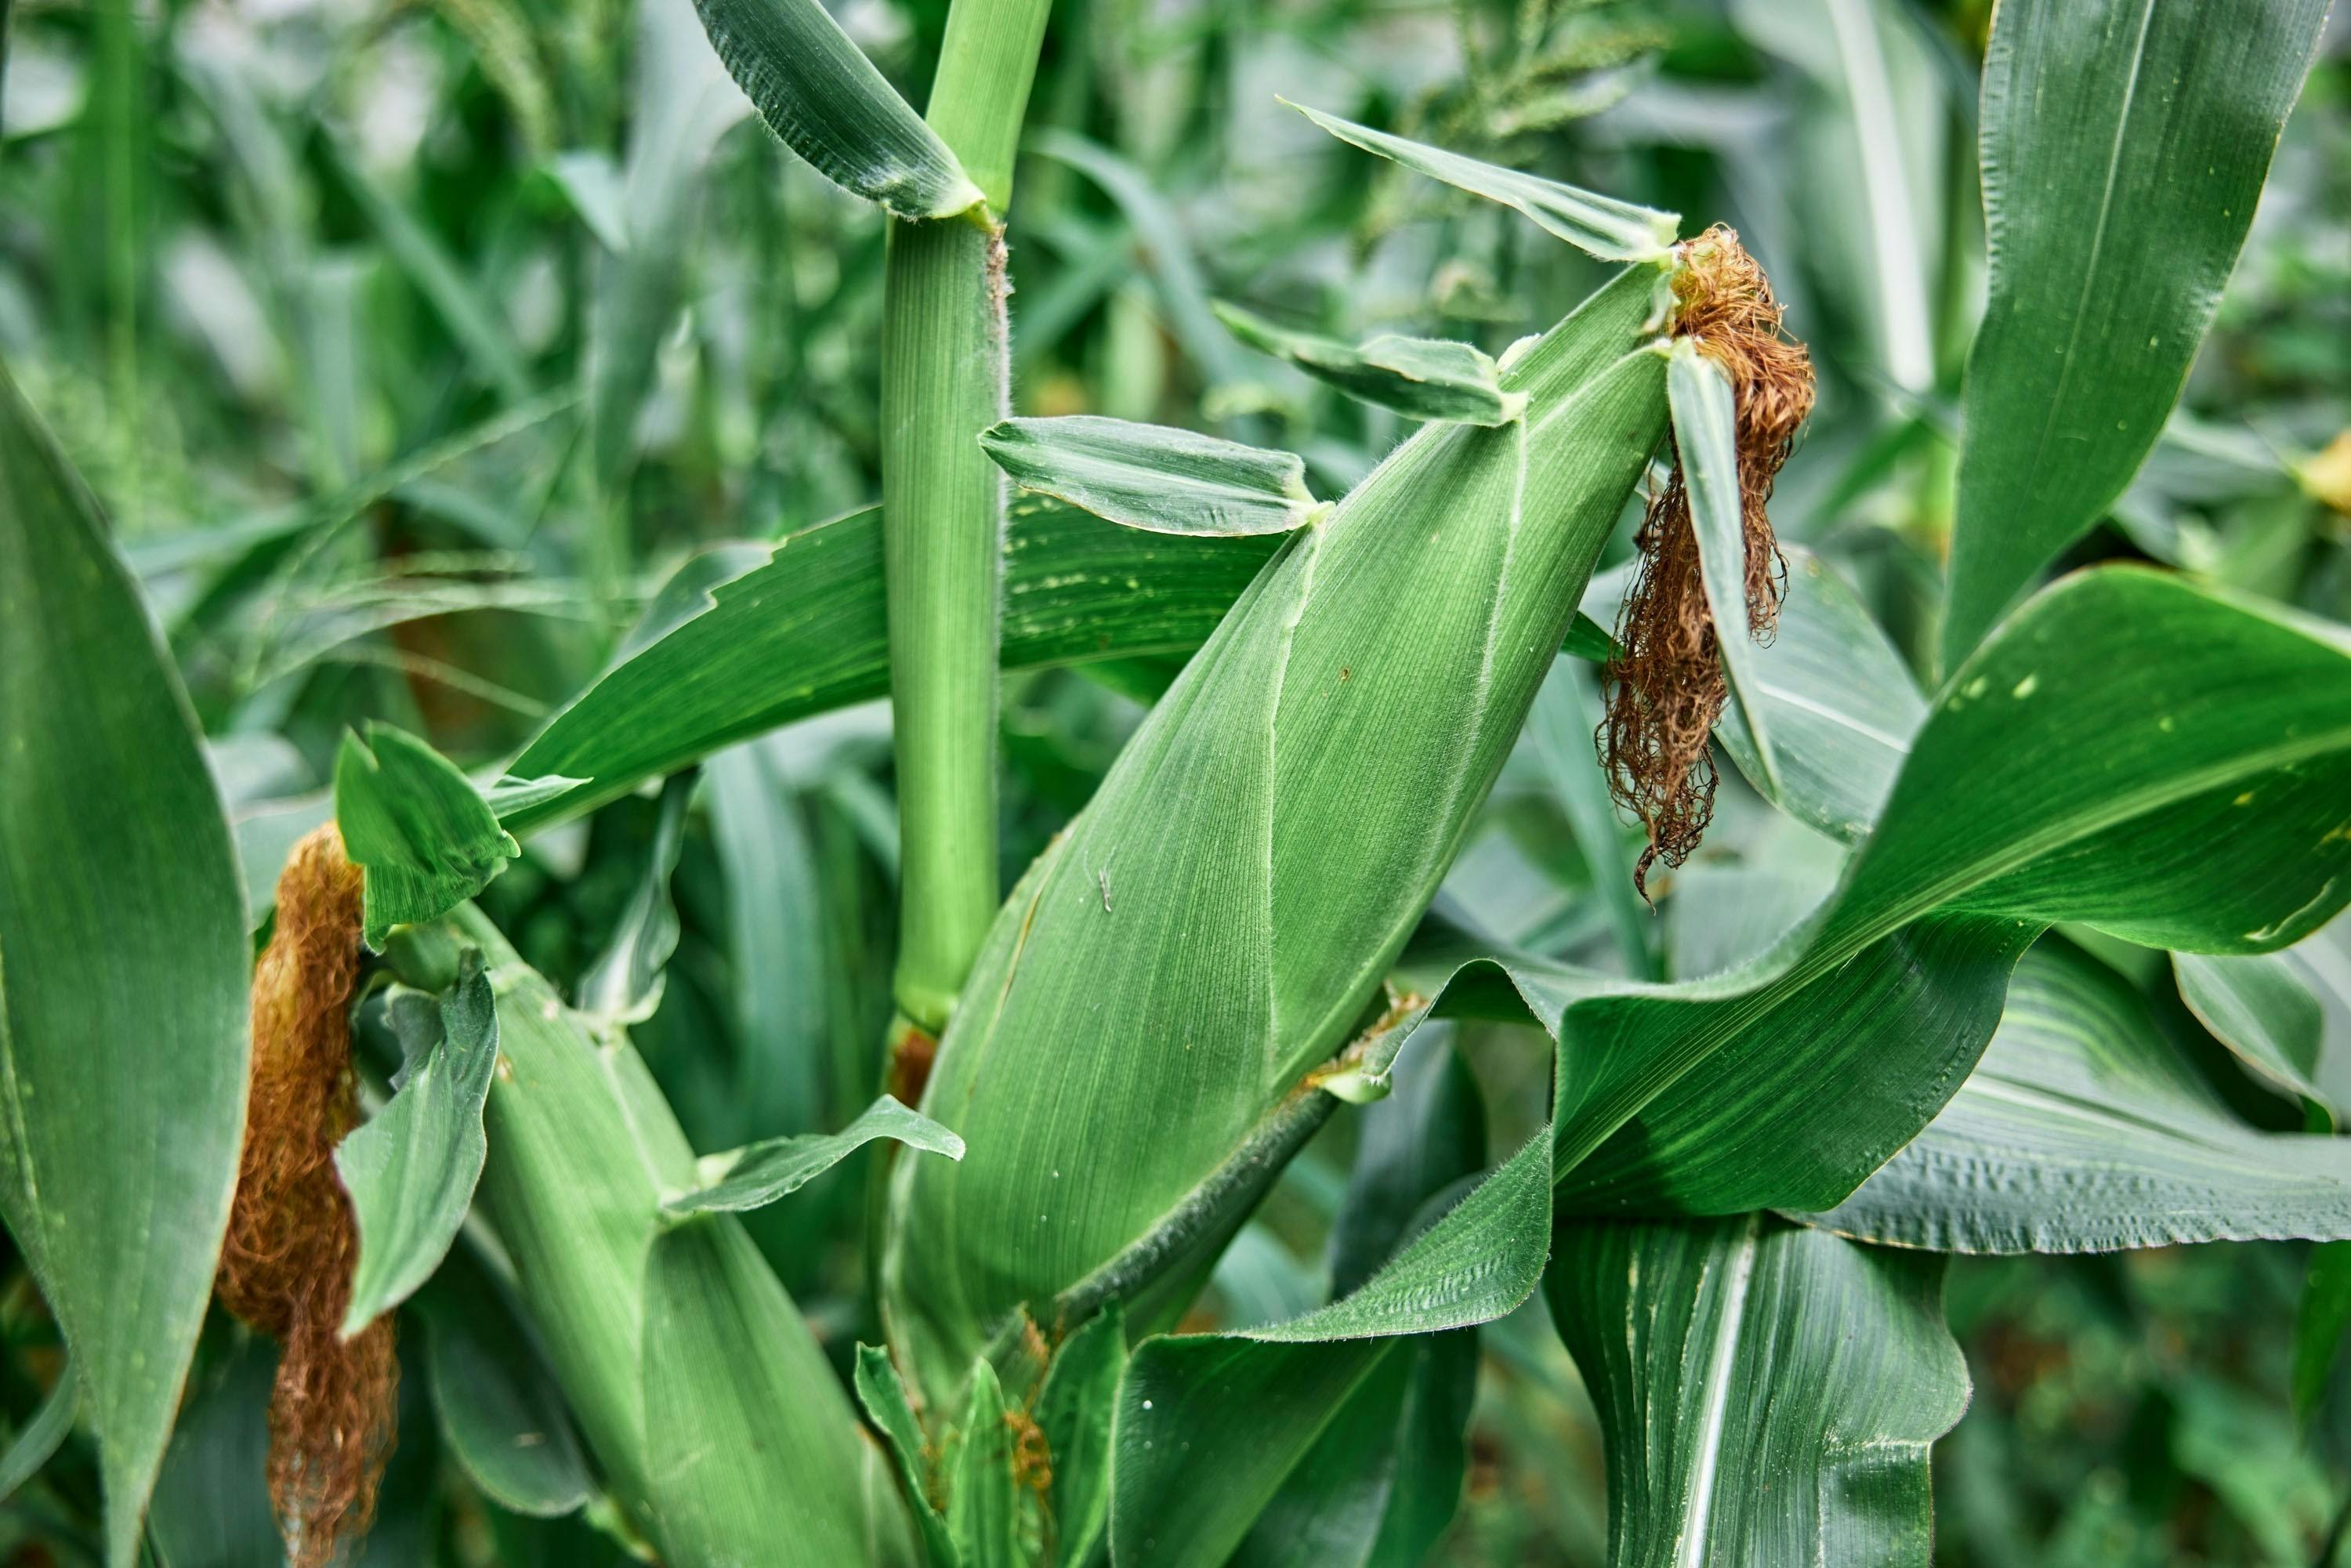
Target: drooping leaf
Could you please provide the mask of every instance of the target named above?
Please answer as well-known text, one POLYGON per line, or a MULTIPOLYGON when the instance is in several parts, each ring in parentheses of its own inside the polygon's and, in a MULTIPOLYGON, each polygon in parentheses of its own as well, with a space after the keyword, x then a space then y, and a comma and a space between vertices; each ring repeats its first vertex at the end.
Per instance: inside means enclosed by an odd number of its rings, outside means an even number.
POLYGON ((665 967, 677 946, 681 925, 670 885, 683 845, 685 817, 699 771, 689 768, 665 780, 648 862, 604 947, 580 982, 579 1009, 592 1017, 624 1023, 643 1022, 661 1005, 665 967))
POLYGON ((1514 209, 1556 236, 1603 260, 1638 262, 1662 258, 1678 235, 1679 217, 1473 159, 1383 132, 1300 105, 1291 105, 1330 134, 1426 176, 1514 209))
POLYGON ((888 1137, 912 1148, 960 1159, 964 1153, 963 1139, 885 1093, 840 1134, 778 1137, 704 1161, 708 1185, 664 1202, 664 1210, 677 1217, 707 1211, 740 1212, 758 1208, 792 1193, 865 1144, 888 1137))
POLYGON ((63 1363, 54 1383, 29 1420, 10 1439, 5 1451, 0 1453, 0 1504, 5 1504, 47 1464, 71 1434, 80 1405, 77 1367, 69 1354, 63 1363))
POLYGON ((1744 737, 1757 763, 1763 792, 1775 800, 1783 795, 1762 686, 1762 670, 1748 611, 1746 535, 1738 456, 1734 396, 1728 376, 1688 338, 1677 339, 1668 364, 1667 389, 1677 450, 1687 491, 1691 524, 1700 559, 1702 583, 1730 692, 1742 717, 1744 737))
POLYGON ((370 722, 363 741, 358 732, 347 732, 336 757, 335 814, 349 859, 365 870, 364 940, 379 952, 392 925, 438 919, 489 883, 520 851, 475 787, 461 771, 423 741, 390 725, 370 722))
POLYGON ((2195 0, 2081 5, 2065 0, 2014 0, 1998 8, 1984 66, 1980 144, 1990 253, 1990 296, 1964 381, 1958 501, 1943 645, 1946 667, 1955 666, 2040 570, 2093 524, 2124 489, 2166 423, 2244 240, 2283 120, 2295 99, 2327 9, 2326 0, 2246 0, 2220 28, 2195 0))
POLYGON ((249 949, 239 874, 221 803, 176 674, 90 497, 3 368, 0 371, 0 1208, 80 1369, 84 1410, 97 1437, 106 1496, 108 1562, 131 1563, 208 1301, 239 1159, 247 1062, 249 949))
POLYGON ((2351 1003, 2351 921, 2340 920, 2282 953, 2245 956, 2219 956, 2186 953, 2173 954, 2173 967, 2181 998, 2206 1028, 2259 1077, 2300 1098, 2315 1130, 2331 1130, 2337 1121, 2336 1096, 2320 1084, 2321 1077, 2341 1075, 2351 1040, 2345 1019, 2330 1019, 2328 998, 2351 1003))
POLYGON ((1382 334, 1356 347, 1322 335, 1288 330, 1234 306, 1220 302, 1214 307, 1217 316, 1242 342, 1297 365, 1310 374, 1360 399, 1416 419, 1454 421, 1489 426, 1502 424, 1521 413, 1524 402, 1503 393, 1495 361, 1470 343, 1382 334))
POLYGON ((2211 1092, 2121 977, 2077 951, 2044 942, 2018 965, 1999 1029, 1969 1081, 1932 1124, 1838 1207, 1807 1219, 1844 1235, 1945 1252, 2065 1252, 2262 1239, 2351 1239, 2351 1142, 2327 1135, 2267 1134, 2249 1126, 2211 1092))
POLYGON ((413 1299, 413 1310, 424 1325, 426 1381, 444 1444, 474 1484, 501 1508, 536 1519, 569 1514, 586 1503, 595 1488, 566 1406, 542 1354, 523 1326, 508 1291, 460 1249, 413 1299))
POLYGON ((1263 449, 1180 429, 1091 415, 1006 419, 980 434, 981 446, 1016 483, 1123 525, 1159 533, 1228 536, 1286 533, 1307 525, 1326 508, 1305 487, 1303 461, 1293 454, 1263 449))
POLYGON ((1738 1563, 1761 1568, 1844 1563, 1927 1568, 1932 1534, 1928 1450, 1959 1420, 1970 1395, 1966 1365, 1941 1317, 1941 1259, 1862 1248, 1825 1234, 1752 1214, 1718 1221, 1573 1224, 1562 1227, 1546 1289, 1553 1317, 1598 1406, 1607 1462, 1612 1565, 1738 1563))
POLYGON ((456 984, 435 1003, 418 992, 395 993, 391 1009, 410 1063, 390 1103, 340 1144, 334 1159, 359 1228, 360 1246, 342 1334, 348 1338, 413 1293, 441 1264, 468 1212, 486 1154, 482 1112, 498 1055, 497 1019, 492 989, 478 952, 465 953, 456 984))
POLYGON ((786 144, 834 183, 905 219, 945 218, 981 204, 983 196, 950 152, 843 32, 819 0, 695 0, 712 44, 768 127, 786 144))

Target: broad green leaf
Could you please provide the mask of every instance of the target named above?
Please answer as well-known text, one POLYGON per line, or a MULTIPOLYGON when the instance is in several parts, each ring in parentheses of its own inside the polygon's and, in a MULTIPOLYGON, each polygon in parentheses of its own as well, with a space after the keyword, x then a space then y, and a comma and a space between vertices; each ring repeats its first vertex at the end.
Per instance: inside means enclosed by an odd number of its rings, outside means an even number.
POLYGON ((107 1503, 107 1561, 131 1563, 207 1303, 237 1169, 248 1055, 249 948, 239 874, 220 800, 178 678, 129 574, 112 550, 96 505, 3 368, 0 371, 0 1208, 81 1372, 84 1410, 97 1437, 107 1503))
MULTIPOLYGON (((508 769, 517 776, 566 775, 591 781, 566 794, 519 808, 507 821, 518 832, 572 817, 703 756, 800 717, 886 695, 889 667, 879 509, 869 509, 787 538, 761 565, 715 586, 701 581, 710 603, 608 672, 543 731, 508 769)), ((1117 655, 1190 652, 1199 646, 1280 542, 1272 538, 1170 539, 1123 528, 1046 500, 1013 507, 1007 533, 1002 663, 1014 670, 1117 655)))
POLYGON ((2317 1409, 2340 1352, 2346 1329, 2351 1329, 2351 1240, 2336 1240, 2312 1249, 2308 1259, 2305 1286, 2294 1325, 2291 1386, 2296 1417, 2306 1426, 2317 1409))
POLYGON ((653 1240, 646 1270, 642 1364, 654 1529, 671 1560, 689 1563, 749 1563, 774 1560, 780 1542, 789 1542, 789 1555, 813 1563, 863 1562, 868 1547, 862 1493, 864 1449, 833 1375, 789 1298, 740 1227, 722 1218, 695 1219, 667 1229, 653 1240))
POLYGON ((1932 1124, 1838 1207, 1806 1220, 1861 1239, 1958 1252, 2067 1252, 2211 1241, 2281 1239, 2351 1239, 2351 1142, 2327 1135, 2268 1134, 2249 1126, 2210 1089, 2120 976, 2077 951, 2044 941, 2018 965, 1999 1029, 1968 1082, 1932 1124))
POLYGON ((695 0, 713 46, 769 128, 782 141, 833 182, 905 219, 945 218, 979 205, 984 197, 947 148, 846 36, 819 0, 695 0))
POLYGON ((1691 338, 1679 338, 1671 351, 1667 382, 1677 449, 1681 463, 1704 590, 1730 690, 1743 720, 1743 735, 1758 764, 1763 793, 1776 800, 1784 794, 1771 740, 1755 634, 1749 617, 1747 597, 1747 547, 1738 457, 1734 394, 1728 378, 1691 338))
POLYGON ((1849 1563, 1927 1568, 1932 1539, 1928 1448, 1958 1422, 1970 1397, 1967 1366, 1941 1316, 1942 1260, 1865 1248, 1759 1215, 1680 1223, 1588 1223, 1563 1227, 1546 1289, 1553 1317, 1598 1406, 1607 1462, 1611 1564, 1684 1568, 1734 1563, 1768 1568, 1849 1563))
POLYGON ((491 988, 478 952, 466 952, 455 985, 437 1000, 417 991, 397 990, 387 1006, 410 1062, 389 1103, 339 1145, 334 1162, 352 1207, 360 1239, 349 1306, 340 1332, 348 1338, 413 1293, 440 1266, 469 1209, 486 1154, 482 1111, 498 1056, 497 1019, 491 988))
MULTIPOLYGON (((914 1510, 915 1525, 930 1568, 960 1568, 961 1558, 934 1499, 923 1434, 888 1353, 876 1345, 858 1345, 854 1378, 858 1397, 871 1422, 881 1432, 891 1451, 903 1489, 914 1510)), ((1057 1470, 1061 1456, 1056 1449, 1057 1470)))
POLYGON ((1490 427, 1517 417, 1524 405, 1502 392, 1495 361, 1470 343, 1382 334, 1356 347, 1320 335, 1286 329, 1234 306, 1219 302, 1214 307, 1217 316, 1243 343, 1293 363, 1310 374, 1356 397, 1415 419, 1456 421, 1490 427))
POLYGON ((699 771, 688 768, 670 777, 664 784, 653 839, 647 862, 607 943, 580 982, 579 1009, 593 1018, 622 1023, 642 1023, 658 1009, 663 995, 665 967, 678 943, 681 925, 670 886, 683 844, 685 817, 699 771))
POLYGON ((1081 1568, 1107 1531, 1112 1474, 1111 1436, 1119 1387, 1129 1359, 1123 1307, 1115 1301, 1065 1338, 1054 1355, 1037 1401, 1035 1416, 1045 1437, 1053 1469, 1050 1496, 1058 1542, 1054 1561, 1061 1568, 1081 1568))
POLYGON ((2197 1, 2010 0, 1997 10, 1984 67, 1980 139, 1991 269, 1986 315, 1970 353, 1963 394, 1958 503, 1943 643, 1945 665, 1953 668, 2043 567, 2094 524, 2122 492, 2164 426, 2244 240, 2283 120, 2295 99, 2327 9, 2327 0, 2244 0, 2221 28, 2197 1))
POLYGON ((1664 258, 1678 235, 1679 217, 1431 147, 1364 127, 1301 105, 1291 105, 1328 133, 1419 173, 1516 210, 1550 233, 1603 260, 1634 262, 1664 258))
POLYGON ((2318 1132, 2335 1129, 2335 1107, 2318 1084, 2318 1068, 2327 1045, 2327 1010, 2294 959, 2304 946, 2319 953, 2331 936, 2323 930, 2288 952, 2265 952, 2256 956, 2209 956, 2199 952, 2174 952, 2171 969, 2179 982, 2179 997, 2206 1029, 2256 1075, 2301 1100, 2318 1132))
POLYGON ((1308 491, 1301 457, 1179 429, 1090 415, 1006 419, 980 434, 980 444, 1015 483, 1123 525, 1159 533, 1230 536, 1287 533, 1311 523, 1329 508, 1308 491))
POLYGON ((1017 1474, 1013 1431, 1008 1423, 1005 1400, 994 1367, 984 1359, 973 1365, 968 1399, 955 1454, 946 1517, 949 1532, 965 1568, 1019 1568, 1024 1558, 1019 1543, 1020 1482, 1017 1474))
POLYGON ((444 1444, 475 1486, 500 1507, 529 1517, 552 1518, 574 1512, 588 1501, 595 1488, 565 1403, 541 1353, 521 1323, 511 1293, 463 1249, 457 1249, 413 1300, 413 1310, 424 1324, 426 1381, 444 1444))
POLYGON ((76 1364, 68 1353, 47 1395, 32 1416, 9 1441, 5 1452, 0 1454, 0 1504, 5 1504, 49 1461, 72 1431, 80 1404, 78 1377, 76 1364))
POLYGON ((240 1568, 283 1562, 284 1547, 266 1490, 268 1406, 277 1357, 268 1341, 256 1336, 190 1385, 156 1487, 146 1534, 154 1555, 172 1568, 240 1568))
POLYGON ((347 732, 337 756, 334 784, 335 815, 349 859, 365 869, 364 940, 380 952, 392 925, 435 920, 486 887, 520 851, 475 787, 455 767, 419 738, 387 724, 370 722, 364 741, 357 732, 347 732))
POLYGON ((778 1137, 702 1161, 708 1185, 668 1200, 663 1205, 667 1213, 681 1216, 707 1211, 740 1212, 758 1208, 794 1192, 867 1143, 886 1137, 915 1149, 961 1159, 965 1150, 961 1138, 885 1093, 840 1134, 778 1137))

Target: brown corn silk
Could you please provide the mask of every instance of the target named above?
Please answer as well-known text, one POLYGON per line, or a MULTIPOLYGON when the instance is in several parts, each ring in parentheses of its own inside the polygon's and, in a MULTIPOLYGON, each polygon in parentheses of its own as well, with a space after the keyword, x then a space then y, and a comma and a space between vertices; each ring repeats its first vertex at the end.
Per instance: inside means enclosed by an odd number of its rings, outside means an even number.
MULTIPOLYGON (((1635 870, 1635 885, 1646 896, 1646 877, 1655 862, 1680 866, 1697 846, 1710 819, 1717 780, 1708 738, 1729 697, 1717 629, 1705 593, 1699 553, 1679 460, 1652 497, 1636 539, 1641 562, 1615 629, 1619 651, 1607 664, 1608 702, 1599 736, 1613 795, 1645 826, 1649 839, 1635 870)), ((1687 246, 1674 277, 1674 335, 1688 338, 1726 373, 1733 388, 1744 538, 1747 613, 1753 636, 1767 642, 1775 626, 1787 569, 1766 512, 1773 483, 1813 402, 1814 382, 1808 352, 1782 332, 1782 311, 1761 268, 1728 226, 1717 225, 1687 246)))
POLYGON ((223 1302, 242 1320, 280 1341, 281 1354, 269 1409, 268 1487, 293 1564, 316 1568, 331 1561, 340 1542, 366 1531, 393 1436, 397 1376, 392 1317, 387 1313, 347 1342, 339 1337, 359 1249, 355 1218, 333 1162, 334 1147, 359 1120, 347 1011, 360 964, 362 873, 349 862, 331 823, 300 841, 277 883, 275 932, 256 967, 252 993, 254 1035, 246 1133, 216 1288, 223 1302))

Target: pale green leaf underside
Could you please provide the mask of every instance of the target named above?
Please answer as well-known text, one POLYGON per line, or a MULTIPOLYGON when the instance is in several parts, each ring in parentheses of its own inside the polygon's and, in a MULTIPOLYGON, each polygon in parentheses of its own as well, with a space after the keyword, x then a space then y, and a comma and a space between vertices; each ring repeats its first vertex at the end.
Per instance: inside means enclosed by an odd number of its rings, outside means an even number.
POLYGON ((364 939, 379 952, 392 925, 435 920, 482 890, 519 851, 471 780, 426 743, 390 725, 370 722, 364 741, 357 732, 347 732, 337 756, 334 783, 335 812, 348 858, 365 870, 364 939))
POLYGON ((663 994, 664 967, 677 946, 681 925, 670 887, 683 843, 685 817, 697 776, 691 768, 664 781, 653 841, 645 865, 606 945, 580 982, 580 1011, 609 1022, 641 1023, 657 1009, 663 994))
POLYGON ((2172 956, 2179 996, 2201 1022, 2254 1073, 2286 1093, 2298 1096, 2319 1127, 2338 1124, 2351 1082, 2351 917, 2339 917, 2326 927, 2278 954, 2231 957, 2181 953, 2172 956))
POLYGON ((395 1024, 404 1035, 429 1028, 422 1052, 412 1051, 413 1068, 385 1107, 345 1138, 335 1153, 336 1167, 350 1200, 360 1236, 360 1251, 341 1333, 349 1337, 404 1300, 429 1278, 446 1254, 470 1207, 486 1153, 482 1113, 497 1058, 497 1019, 492 989, 478 952, 467 951, 456 985, 435 1002, 416 992, 394 993, 395 1024))
POLYGON ((1218 319, 1242 341, 1298 366, 1306 372, 1361 400, 1419 420, 1447 420, 1489 426, 1504 423, 1522 412, 1524 399, 1503 392, 1494 360, 1470 343, 1387 334, 1353 346, 1324 336, 1286 329, 1235 306, 1218 301, 1213 308, 1218 319))
POLYGON ((778 1137, 704 1162, 717 1173, 708 1186, 664 1202, 665 1211, 677 1217, 705 1211, 740 1212, 758 1208, 794 1192, 868 1143, 886 1137, 915 1149, 960 1160, 965 1151, 962 1138, 885 1093, 839 1134, 778 1137))
POLYGON ((982 204, 983 194, 946 146, 841 30, 819 0, 695 0, 712 45, 774 134, 833 182, 904 218, 943 218, 982 204))
POLYGON ((1959 1252, 2070 1252, 2226 1240, 2351 1239, 2351 1142, 2328 1135, 2264 1134, 2248 1125, 2212 1093, 2124 980, 2079 951, 2044 942, 2018 966, 2000 1027, 1970 1080, 1932 1124, 1835 1210, 1800 1218, 1863 1239, 1959 1252))
POLYGON ((1091 415, 1006 419, 980 434, 982 448, 1018 484, 1130 528, 1165 534, 1240 536, 1286 533, 1306 525, 1325 509, 1307 489, 1301 457, 1176 428, 1091 415))
POLYGON ((1677 235, 1680 217, 1457 154, 1374 130, 1301 105, 1291 105, 1328 133, 1422 174, 1517 210, 1550 233, 1603 260, 1646 262, 1665 258, 1677 235))
POLYGON ((585 1504, 596 1488, 562 1396, 539 1353, 524 1331, 507 1291, 463 1249, 458 1249, 413 1300, 413 1311, 424 1323, 426 1382, 444 1444, 471 1480, 502 1508, 534 1518, 553 1518, 571 1512, 585 1504))
POLYGON ((1765 1217, 1750 1215, 1711 1222, 1593 1222, 1562 1228, 1546 1288, 1552 1313, 1599 1411, 1607 1464, 1612 1568, 1695 1568, 1720 1563, 1778 1568, 1826 1563, 1926 1568, 1932 1539, 1928 1448, 1960 1419, 1971 1391, 1965 1363, 1941 1316, 1941 1260, 1872 1249, 1765 1217))

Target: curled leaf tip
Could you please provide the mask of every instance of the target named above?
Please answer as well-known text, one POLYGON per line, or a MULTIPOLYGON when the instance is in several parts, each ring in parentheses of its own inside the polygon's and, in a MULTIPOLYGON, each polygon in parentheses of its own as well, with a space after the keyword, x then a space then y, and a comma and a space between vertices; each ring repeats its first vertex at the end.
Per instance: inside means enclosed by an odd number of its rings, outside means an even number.
MULTIPOLYGON (((1729 697, 1717 628, 1708 603, 1679 452, 1674 469, 1651 499, 1636 539, 1641 563, 1618 620, 1615 653, 1606 666, 1609 702, 1598 736, 1614 798, 1639 819, 1649 837, 1635 870, 1635 887, 1647 898, 1646 877, 1655 863, 1680 866, 1698 845, 1711 816, 1717 777, 1708 749, 1709 732, 1729 697)), ((1740 510, 1744 526, 1746 607, 1751 636, 1768 641, 1776 622, 1787 568, 1766 512, 1772 486, 1813 402, 1814 379, 1806 348, 1783 333, 1782 314, 1761 268, 1729 227, 1719 225, 1677 248, 1671 329, 1721 368, 1734 392, 1740 510)))

